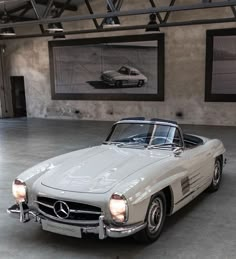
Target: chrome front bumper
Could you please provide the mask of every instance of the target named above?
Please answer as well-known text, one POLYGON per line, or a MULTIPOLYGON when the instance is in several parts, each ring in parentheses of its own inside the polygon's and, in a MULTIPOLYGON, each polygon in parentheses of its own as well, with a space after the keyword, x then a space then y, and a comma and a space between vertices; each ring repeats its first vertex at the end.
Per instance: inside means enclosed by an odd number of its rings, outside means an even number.
MULTIPOLYGON (((140 223, 128 226, 119 227, 115 226, 109 226, 104 223, 104 217, 102 214, 99 218, 99 224, 96 226, 91 225, 91 226, 86 225, 86 226, 81 225, 77 226, 73 226, 73 228, 79 228, 83 234, 90 233, 97 234, 99 237, 99 239, 104 239, 107 237, 115 238, 119 238, 126 237, 132 235, 145 228, 146 224, 147 223, 140 223)), ((20 220, 20 222, 25 223, 33 219, 37 222, 42 223, 42 221, 53 222, 55 222, 59 227, 64 225, 64 224, 47 219, 46 217, 36 211, 35 211, 31 209, 25 203, 21 203, 18 205, 16 204, 9 208, 7 211, 11 216, 20 220)), ((52 229, 48 230, 49 231, 57 233, 56 228, 54 232, 52 229)), ((70 234, 61 233, 61 234, 70 235, 70 234)), ((72 234, 71 236, 75 236, 75 235, 72 234)), ((76 236, 77 237, 81 237, 82 235, 80 236, 76 236)))

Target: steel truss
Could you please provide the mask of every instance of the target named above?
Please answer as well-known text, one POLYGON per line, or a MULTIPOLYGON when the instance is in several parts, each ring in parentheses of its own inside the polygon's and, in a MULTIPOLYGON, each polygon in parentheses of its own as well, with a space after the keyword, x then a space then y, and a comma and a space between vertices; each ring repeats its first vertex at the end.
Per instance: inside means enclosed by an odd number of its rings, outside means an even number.
MULTIPOLYGON (((22 0, 10 0, 6 1, 0 1, 0 5, 9 3, 18 2, 20 6, 7 10, 12 22, 8 23, 1 23, 0 28, 27 26, 37 25, 40 27, 41 33, 34 34, 20 35, 8 37, 4 37, 4 39, 30 38, 33 37, 45 37, 52 36, 52 33, 45 32, 44 25, 51 23, 60 23, 73 22, 85 20, 89 20, 93 21, 94 29, 85 29, 69 31, 65 31, 57 35, 84 34, 102 32, 134 30, 150 28, 154 29, 164 27, 193 25, 219 23, 236 22, 236 0, 226 0, 218 2, 215 2, 211 0, 206 0, 196 1, 196 4, 186 5, 176 5, 177 0, 170 0, 168 6, 157 6, 154 0, 149 0, 150 4, 150 8, 144 9, 137 9, 122 11, 122 5, 124 0, 107 0, 107 13, 96 13, 92 6, 92 0, 84 0, 84 4, 86 5, 89 14, 83 15, 63 16, 64 11, 67 10, 76 12, 78 8, 77 6, 71 3, 71 0, 64 0, 65 3, 53 0, 29 0, 22 2, 22 0), (213 8, 231 8, 232 17, 218 18, 213 18, 181 21, 168 21, 172 12, 187 12, 195 10, 203 10, 210 9, 213 8), (103 25, 106 18, 136 16, 153 14, 155 12, 158 23, 157 25, 135 24, 127 26, 124 24, 118 27, 104 28, 103 25), (59 11, 57 17, 50 18, 49 16, 52 6, 55 6, 59 11), (24 16, 31 10, 34 10, 35 18, 28 18, 24 16), (43 15, 39 15, 38 6, 43 4, 45 8, 43 15), (104 19, 100 25, 97 19, 104 19), (20 14, 16 15, 20 10, 20 14), (160 15, 164 13, 164 17, 160 15)), ((138 19, 132 19, 137 23, 138 19)))

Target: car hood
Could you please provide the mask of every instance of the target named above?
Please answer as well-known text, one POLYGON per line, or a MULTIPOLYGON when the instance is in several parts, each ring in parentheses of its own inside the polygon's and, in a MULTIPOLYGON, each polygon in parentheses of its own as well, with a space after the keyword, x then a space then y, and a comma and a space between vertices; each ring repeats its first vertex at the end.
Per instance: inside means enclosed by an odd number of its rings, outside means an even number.
MULTIPOLYGON (((157 163, 171 155, 167 153, 157 152, 154 154, 148 150, 129 148, 120 148, 115 146, 105 145, 97 147, 75 152, 70 156, 66 155, 66 160, 61 156, 60 162, 52 166, 50 170, 40 177, 41 184, 47 187, 70 192, 95 193, 105 193, 112 189, 116 185, 127 177, 136 172, 151 164, 157 163)), ((50 162, 53 164, 53 158, 50 162)))
POLYGON ((102 73, 104 74, 102 75, 106 75, 105 76, 113 78, 114 77, 122 75, 118 72, 116 71, 106 71, 102 73))

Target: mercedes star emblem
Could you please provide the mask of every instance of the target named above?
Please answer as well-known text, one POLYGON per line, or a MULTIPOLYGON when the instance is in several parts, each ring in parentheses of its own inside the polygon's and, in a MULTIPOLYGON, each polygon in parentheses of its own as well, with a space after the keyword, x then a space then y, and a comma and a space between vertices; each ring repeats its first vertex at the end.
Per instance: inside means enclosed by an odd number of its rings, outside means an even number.
POLYGON ((54 203, 54 212, 57 217, 61 219, 65 219, 69 217, 70 211, 69 207, 65 202, 61 201, 58 201, 54 203))

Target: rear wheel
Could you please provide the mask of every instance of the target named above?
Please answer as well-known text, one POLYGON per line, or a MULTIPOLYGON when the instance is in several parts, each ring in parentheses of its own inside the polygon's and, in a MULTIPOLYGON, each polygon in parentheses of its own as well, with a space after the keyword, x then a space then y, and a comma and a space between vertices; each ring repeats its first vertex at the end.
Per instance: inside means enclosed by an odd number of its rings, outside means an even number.
POLYGON ((214 192, 218 190, 219 189, 222 177, 222 162, 220 158, 216 158, 215 162, 213 175, 212 182, 209 188, 207 189, 211 192, 214 192))
POLYGON ((147 211, 146 220, 147 225, 146 225, 145 229, 142 230, 133 236, 138 241, 144 243, 151 243, 158 239, 160 235, 165 221, 166 215, 166 199, 164 193, 161 191, 152 197, 147 211))

